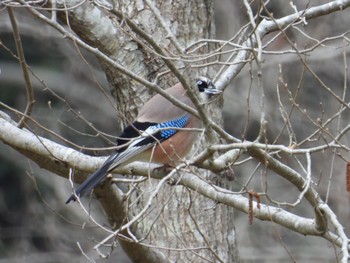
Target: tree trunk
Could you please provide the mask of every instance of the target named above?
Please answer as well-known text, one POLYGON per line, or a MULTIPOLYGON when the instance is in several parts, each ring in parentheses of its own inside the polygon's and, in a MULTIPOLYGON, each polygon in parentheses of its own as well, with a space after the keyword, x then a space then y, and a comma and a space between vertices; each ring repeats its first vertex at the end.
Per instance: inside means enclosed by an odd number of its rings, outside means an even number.
MULTIPOLYGON (((235 243, 235 232, 233 218, 233 210, 222 205, 216 204, 202 196, 188 190, 181 186, 175 186, 164 185, 151 208, 149 214, 137 225, 149 245, 164 248, 160 250, 171 260, 178 262, 198 262, 208 260, 212 262, 236 262, 237 254, 235 243)), ((211 1, 159 1, 157 5, 163 17, 181 45, 185 47, 199 39, 206 38, 212 38, 214 34, 213 7, 211 1)), ((112 83, 115 96, 118 105, 125 105, 122 100, 125 100, 127 107, 120 106, 119 110, 124 116, 128 116, 130 102, 132 109, 139 108, 148 97, 140 93, 141 88, 136 85, 129 85, 128 89, 131 94, 128 98, 124 84, 120 85, 117 83, 123 83, 123 76, 107 67, 106 70, 109 81, 112 83)), ((132 71, 143 76, 148 79, 154 79, 155 74, 166 69, 162 60, 141 47, 131 52, 126 56, 114 55, 125 58, 121 63, 127 65, 133 65, 128 61, 138 61, 132 71)), ((176 52, 170 41, 166 39, 166 34, 146 5, 140 11, 127 14, 151 35, 162 48, 171 52, 176 52)), ((136 215, 146 204, 150 193, 154 191, 158 181, 152 179, 140 184, 130 203, 134 203, 138 199, 137 205, 132 206, 133 211, 136 215)), ((172 76, 168 76, 161 82, 164 87, 174 84, 170 81, 172 76)), ((126 42, 124 46, 136 45, 131 38, 130 42, 126 42)), ((136 1, 130 1, 126 6, 136 5, 136 1)), ((206 177, 206 173, 202 170, 199 176, 206 177)), ((205 68, 202 73, 194 72, 199 75, 207 73, 205 68)), ((214 117, 220 122, 221 114, 214 117)), ((137 6, 133 6, 132 10, 137 10, 137 6)))

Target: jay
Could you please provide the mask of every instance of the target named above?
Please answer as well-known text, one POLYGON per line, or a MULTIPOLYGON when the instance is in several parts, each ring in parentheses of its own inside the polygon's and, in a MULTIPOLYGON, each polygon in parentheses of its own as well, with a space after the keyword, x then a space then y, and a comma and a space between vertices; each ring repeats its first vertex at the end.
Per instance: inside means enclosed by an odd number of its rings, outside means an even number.
MULTIPOLYGON (((173 164, 182 159, 189 153, 197 137, 197 133, 188 129, 191 128, 201 128, 201 122, 197 117, 193 116, 184 110, 176 106, 161 95, 157 94, 144 104, 140 110, 136 120, 132 124, 125 128, 117 141, 118 147, 117 151, 110 156, 98 170, 91 175, 79 186, 75 189, 73 194, 67 199, 66 204, 85 194, 89 193, 103 181, 107 175, 113 171, 116 167, 130 163, 134 161, 143 161, 164 164, 173 164)), ((211 97, 221 93, 215 86, 209 78, 201 77, 197 79, 195 86, 203 101, 208 102, 211 97)), ((195 108, 182 85, 179 83, 166 90, 169 95, 189 106, 195 108)))

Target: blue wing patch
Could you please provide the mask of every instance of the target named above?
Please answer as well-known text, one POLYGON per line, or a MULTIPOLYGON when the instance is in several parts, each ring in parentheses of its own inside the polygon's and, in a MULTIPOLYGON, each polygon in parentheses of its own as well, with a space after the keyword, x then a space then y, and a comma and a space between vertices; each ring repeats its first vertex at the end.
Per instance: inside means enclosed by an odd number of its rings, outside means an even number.
POLYGON ((186 114, 182 116, 176 119, 175 119, 162 123, 156 125, 156 129, 161 129, 160 134, 161 138, 166 139, 167 139, 174 135, 177 131, 177 129, 166 129, 171 127, 176 128, 183 128, 188 124, 190 116, 188 115, 190 114, 186 114))
POLYGON ((129 148, 135 146, 139 147, 141 146, 153 144, 167 139, 174 135, 178 130, 180 128, 184 128, 188 123, 190 119, 190 115, 188 114, 184 114, 184 115, 178 118, 165 122, 157 124, 153 123, 135 123, 139 126, 143 125, 149 125, 147 129, 146 128, 143 134, 144 137, 138 137, 139 139, 135 141, 135 142, 128 145, 127 148, 129 148))

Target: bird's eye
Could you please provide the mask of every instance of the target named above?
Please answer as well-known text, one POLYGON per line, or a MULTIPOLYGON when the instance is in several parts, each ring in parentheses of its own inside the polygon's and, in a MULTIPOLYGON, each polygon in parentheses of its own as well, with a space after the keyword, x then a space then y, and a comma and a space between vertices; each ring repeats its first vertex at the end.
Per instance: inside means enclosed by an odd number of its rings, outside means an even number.
POLYGON ((204 90, 208 88, 208 85, 206 81, 198 80, 196 84, 198 88, 199 92, 204 92, 204 90))

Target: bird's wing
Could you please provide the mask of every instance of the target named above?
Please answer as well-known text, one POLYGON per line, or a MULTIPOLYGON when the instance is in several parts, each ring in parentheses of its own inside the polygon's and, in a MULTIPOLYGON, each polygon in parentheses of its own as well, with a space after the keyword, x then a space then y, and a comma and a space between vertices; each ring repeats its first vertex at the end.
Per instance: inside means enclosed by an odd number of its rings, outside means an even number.
MULTIPOLYGON (((145 131, 139 131, 140 135, 132 140, 129 144, 126 149, 118 153, 118 155, 113 158, 113 161, 107 171, 109 172, 121 164, 127 162, 134 157, 139 154, 143 152, 157 144, 169 138, 175 134, 180 128, 184 128, 189 121, 190 115, 186 113, 184 115, 178 118, 167 121, 162 123, 150 125, 145 131)), ((136 122, 134 122, 134 126, 141 126, 136 122)), ((112 156, 105 161, 107 162, 111 158, 112 156)))
MULTIPOLYGON (((75 196, 81 196, 95 188, 106 176, 110 172, 120 165, 128 162, 136 156, 147 150, 157 144, 171 137, 177 132, 179 128, 184 128, 189 121, 190 115, 186 113, 182 116, 176 119, 157 124, 149 123, 147 125, 134 122, 132 129, 136 127, 149 127, 144 131, 137 131, 140 135, 132 139, 126 148, 124 147, 110 156, 99 169, 74 190, 75 194, 72 194, 66 202, 67 203, 73 200, 77 200, 75 196)), ((124 130, 131 130, 130 126, 124 130)))

